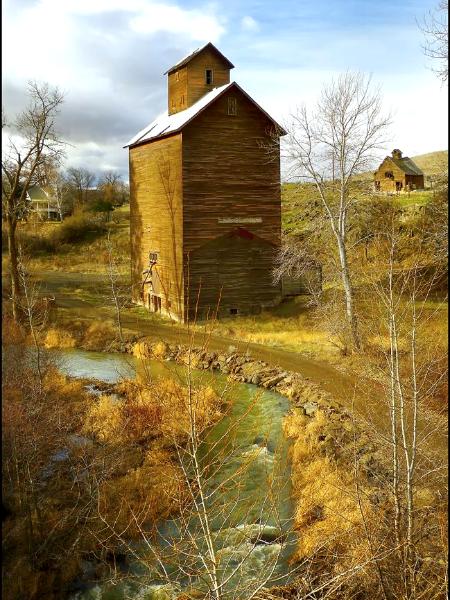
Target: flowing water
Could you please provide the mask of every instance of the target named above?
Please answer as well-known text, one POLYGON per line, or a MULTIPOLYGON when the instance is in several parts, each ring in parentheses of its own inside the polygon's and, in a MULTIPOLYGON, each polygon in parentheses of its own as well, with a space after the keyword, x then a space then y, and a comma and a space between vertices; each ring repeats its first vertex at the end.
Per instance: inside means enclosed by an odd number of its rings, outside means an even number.
MULTIPOLYGON (((202 467, 210 466, 205 472, 205 506, 211 531, 205 536, 204 523, 194 511, 183 523, 179 518, 160 523, 157 545, 162 567, 171 583, 158 574, 152 545, 145 540, 132 544, 134 556, 127 556, 123 577, 118 584, 93 584, 72 594, 69 600, 152 600, 171 600, 190 585, 202 589, 202 577, 209 573, 208 552, 210 542, 216 555, 218 578, 222 585, 222 598, 246 598, 259 586, 285 582, 289 568, 288 559, 293 549, 294 536, 290 534, 292 510, 290 495, 290 474, 287 456, 287 445, 282 434, 282 420, 289 408, 289 401, 278 394, 245 384, 231 384, 224 375, 201 371, 193 373, 197 382, 212 386, 231 401, 231 412, 209 431, 202 448, 202 467), (179 575, 183 569, 192 573, 196 567, 199 574, 195 581, 179 575), (178 556, 174 561, 174 547, 178 556)), ((172 363, 143 362, 126 355, 67 350, 55 352, 61 370, 71 376, 93 378, 112 383, 144 371, 152 377, 171 376, 184 380, 184 369, 172 363)))

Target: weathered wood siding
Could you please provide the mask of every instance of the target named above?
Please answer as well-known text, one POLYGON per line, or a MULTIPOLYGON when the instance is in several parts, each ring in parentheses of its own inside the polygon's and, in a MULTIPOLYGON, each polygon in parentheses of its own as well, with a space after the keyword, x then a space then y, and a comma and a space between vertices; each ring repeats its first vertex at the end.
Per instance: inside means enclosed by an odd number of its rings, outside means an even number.
POLYGON ((212 89, 226 84, 230 82, 230 70, 227 64, 213 51, 207 49, 196 56, 186 65, 168 75, 168 110, 169 114, 174 114, 191 106, 212 89), (213 80, 211 84, 206 84, 205 75, 206 69, 212 69, 213 73, 213 80))
POLYGON ((188 67, 183 67, 168 75, 168 111, 169 115, 184 110, 188 107, 188 67))
POLYGON ((277 245, 281 242, 281 202, 279 149, 272 144, 271 130, 272 124, 239 90, 231 90, 220 97, 183 130, 183 184, 184 206, 184 239, 185 251, 189 251, 237 226, 243 227, 277 245), (228 96, 237 97, 237 116, 228 116, 228 96), (222 220, 232 218, 242 222, 227 223, 222 220))
POLYGON ((188 74, 188 106, 191 106, 212 89, 230 83, 230 70, 226 63, 214 52, 210 50, 205 50, 193 59, 187 66, 188 74), (205 69, 213 69, 213 84, 207 85, 205 81, 205 69))
POLYGON ((236 229, 203 245, 190 253, 186 266, 185 279, 188 283, 186 304, 190 306, 189 313, 190 319, 203 319, 216 315, 222 316, 233 314, 258 314, 263 308, 272 306, 280 300, 280 288, 272 285, 272 269, 275 249, 274 245, 245 231, 236 229))
POLYGON ((178 134, 130 149, 130 212, 133 301, 147 303, 147 292, 142 296, 143 271, 149 267, 149 252, 158 252, 158 258, 155 279, 155 292, 162 296, 161 312, 171 315, 175 313, 182 317, 184 304, 183 295, 183 248, 182 195, 182 135, 178 134))
POLYGON ((412 188, 415 187, 415 189, 422 189, 425 187, 424 182, 424 175, 405 175, 405 185, 409 184, 412 188))
POLYGON ((408 183, 418 189, 422 189, 424 186, 424 179, 423 175, 407 175, 390 157, 386 157, 374 175, 374 181, 380 181, 380 191, 389 192, 396 192, 396 182, 401 182, 402 186, 402 190, 405 190, 408 183), (393 173, 393 178, 391 179, 386 177, 385 173, 389 171, 393 173))
POLYGON ((392 192, 396 192, 396 181, 402 182, 403 188, 405 185, 405 175, 404 171, 397 166, 389 157, 386 157, 378 169, 375 173, 374 180, 380 182, 380 191, 392 192), (393 172, 393 178, 391 179, 386 177, 385 174, 387 172, 393 172))
MULTIPOLYGON (((219 238, 237 227, 247 230, 277 247, 280 242, 281 224, 280 169, 278 146, 273 147, 271 130, 273 126, 270 120, 238 90, 232 89, 218 99, 183 130, 183 194, 184 200, 183 225, 184 253, 191 253, 189 266, 192 282, 206 276, 205 260, 196 260, 198 255, 192 252, 215 238, 219 238), (228 116, 228 99, 231 95, 237 99, 237 116, 228 116)), ((253 268, 247 259, 237 252, 228 256, 226 270, 216 282, 216 291, 226 278, 231 283, 223 289, 231 291, 233 281, 238 282, 242 290, 242 306, 249 306, 241 282, 251 279, 253 303, 263 305, 268 302, 275 302, 280 293, 279 286, 273 286, 269 283, 271 268, 266 261, 262 270, 257 265, 253 268)), ((228 298, 222 294, 223 305, 239 309, 233 295, 228 298)), ((190 299, 197 292, 190 286, 190 299)))

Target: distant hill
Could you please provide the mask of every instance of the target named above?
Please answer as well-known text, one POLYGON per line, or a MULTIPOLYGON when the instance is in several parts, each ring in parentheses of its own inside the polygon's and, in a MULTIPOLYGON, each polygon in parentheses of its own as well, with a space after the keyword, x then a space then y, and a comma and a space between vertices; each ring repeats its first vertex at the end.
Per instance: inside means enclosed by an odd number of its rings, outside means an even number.
POLYGON ((443 150, 415 156, 411 157, 412 159, 423 172, 426 176, 442 174, 448 170, 448 150, 443 150))

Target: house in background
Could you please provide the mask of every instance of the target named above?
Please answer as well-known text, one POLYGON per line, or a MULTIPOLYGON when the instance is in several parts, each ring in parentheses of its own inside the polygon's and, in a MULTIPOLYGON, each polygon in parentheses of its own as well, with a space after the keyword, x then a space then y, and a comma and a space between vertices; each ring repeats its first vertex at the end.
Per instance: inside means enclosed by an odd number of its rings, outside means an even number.
POLYGON ((30 209, 30 217, 36 220, 43 221, 61 221, 60 213, 57 201, 51 193, 51 191, 37 185, 33 185, 28 189, 26 198, 29 203, 30 209))
POLYGON ((234 66, 213 44, 209 43, 168 69, 168 109, 129 141, 130 197, 131 253, 133 301, 183 322, 214 315, 254 314, 281 301, 281 285, 272 282, 273 260, 281 239, 281 201, 279 137, 287 133, 236 82, 230 82, 230 71, 234 66))
POLYGON ((394 149, 391 156, 387 156, 374 174, 374 186, 376 191, 385 192, 399 192, 420 189, 424 189, 424 174, 418 166, 408 157, 403 157, 402 152, 398 149, 394 149))

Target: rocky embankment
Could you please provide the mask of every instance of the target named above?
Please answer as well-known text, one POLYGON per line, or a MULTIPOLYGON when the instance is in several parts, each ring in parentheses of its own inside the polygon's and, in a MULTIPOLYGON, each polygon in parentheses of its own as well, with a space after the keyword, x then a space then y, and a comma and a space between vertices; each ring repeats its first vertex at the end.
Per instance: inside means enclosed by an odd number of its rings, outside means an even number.
POLYGON ((372 494, 374 503, 380 502, 383 494, 381 489, 388 478, 388 471, 384 468, 381 455, 372 441, 369 434, 351 413, 334 399, 316 383, 301 375, 236 352, 232 345, 227 353, 219 353, 200 348, 193 348, 161 342, 153 343, 141 340, 133 344, 128 344, 127 351, 138 357, 175 362, 199 370, 208 370, 221 372, 237 382, 252 384, 275 392, 288 398, 292 403, 291 415, 299 414, 313 420, 319 417, 321 425, 317 429, 317 439, 314 444, 317 451, 342 467, 353 468, 355 456, 361 473, 365 478, 370 487, 378 489, 372 494))

